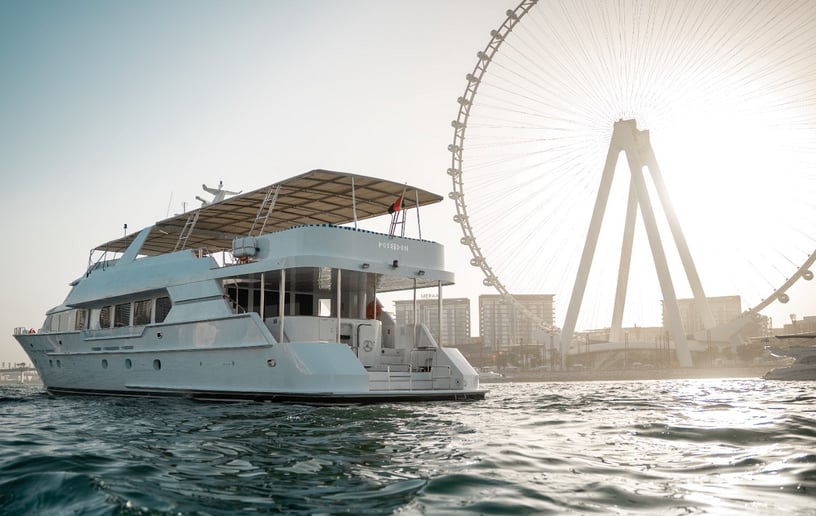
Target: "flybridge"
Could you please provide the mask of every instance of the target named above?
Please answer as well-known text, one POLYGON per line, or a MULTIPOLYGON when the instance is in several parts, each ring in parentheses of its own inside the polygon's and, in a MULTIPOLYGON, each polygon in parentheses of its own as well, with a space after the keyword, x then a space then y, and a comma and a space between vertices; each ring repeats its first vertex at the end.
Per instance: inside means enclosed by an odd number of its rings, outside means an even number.
MULTIPOLYGON (((289 228, 296 225, 321 224, 344 225, 388 214, 395 204, 395 200, 400 199, 400 209, 392 214, 392 234, 399 224, 404 231, 404 212, 409 209, 441 202, 442 196, 405 184, 353 174, 318 169, 245 193, 236 195, 157 222, 139 250, 140 255, 159 255, 182 249, 206 249, 210 252, 232 249, 234 238, 246 236, 250 237, 289 228)), ((96 246, 94 251, 123 253, 136 238, 137 232, 96 246)))

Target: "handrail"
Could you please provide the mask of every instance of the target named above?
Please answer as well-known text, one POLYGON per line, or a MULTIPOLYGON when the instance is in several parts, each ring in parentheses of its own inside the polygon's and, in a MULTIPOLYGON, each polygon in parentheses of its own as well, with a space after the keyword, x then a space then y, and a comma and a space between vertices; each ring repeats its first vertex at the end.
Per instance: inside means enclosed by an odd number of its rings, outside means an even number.
POLYGON ((408 384, 408 390, 414 390, 413 380, 415 373, 426 372, 431 374, 431 390, 437 389, 434 381, 448 379, 448 384, 447 389, 451 389, 452 369, 450 365, 438 365, 430 366, 430 371, 419 371, 419 369, 415 369, 409 364, 389 364, 386 368, 386 390, 392 390, 391 379, 395 377, 405 378, 407 372, 408 384), (404 367, 407 369, 392 370, 392 366, 397 366, 404 367), (434 372, 440 369, 444 370, 444 374, 437 374, 434 372))
POLYGON ((434 389, 433 382, 438 379, 443 379, 447 378, 448 382, 448 389, 452 388, 451 387, 452 374, 452 369, 450 365, 437 365, 432 367, 431 375, 432 385, 434 389), (433 373, 433 369, 437 369, 442 368, 446 370, 447 374, 443 376, 435 376, 433 373))

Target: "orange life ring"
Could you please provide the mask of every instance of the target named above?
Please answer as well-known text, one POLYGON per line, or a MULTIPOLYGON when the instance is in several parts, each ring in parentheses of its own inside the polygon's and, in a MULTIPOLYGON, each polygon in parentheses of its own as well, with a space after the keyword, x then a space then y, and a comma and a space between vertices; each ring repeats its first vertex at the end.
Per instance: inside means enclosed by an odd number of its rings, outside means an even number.
POLYGON ((366 309, 366 319, 379 319, 383 308, 382 304, 377 301, 372 300, 367 304, 366 309), (376 315, 375 312, 375 302, 376 304, 376 315))
POLYGON ((37 331, 33 328, 31 328, 28 333, 31 334, 35 334, 36 332, 37 331))

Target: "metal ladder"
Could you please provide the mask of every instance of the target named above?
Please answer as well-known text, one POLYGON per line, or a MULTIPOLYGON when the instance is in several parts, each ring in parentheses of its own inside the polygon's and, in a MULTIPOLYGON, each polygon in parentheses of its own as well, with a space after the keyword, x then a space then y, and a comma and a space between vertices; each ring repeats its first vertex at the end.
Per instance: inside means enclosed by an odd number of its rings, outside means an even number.
POLYGON ((273 211, 280 189, 280 185, 274 186, 274 193, 271 186, 260 206, 254 222, 249 232, 248 236, 258 236, 262 235, 269 217, 273 211), (257 235, 255 233, 257 227, 257 235))
POLYGON ((401 209, 392 213, 392 218, 390 223, 389 232, 389 236, 392 237, 396 235, 396 230, 399 225, 400 229, 400 235, 398 236, 405 237, 405 209, 401 208, 401 209))
POLYGON ((174 249, 174 252, 181 249, 185 248, 187 240, 192 232, 196 224, 200 214, 200 210, 195 210, 194 212, 190 213, 185 224, 185 225, 179 235, 179 238, 174 249))

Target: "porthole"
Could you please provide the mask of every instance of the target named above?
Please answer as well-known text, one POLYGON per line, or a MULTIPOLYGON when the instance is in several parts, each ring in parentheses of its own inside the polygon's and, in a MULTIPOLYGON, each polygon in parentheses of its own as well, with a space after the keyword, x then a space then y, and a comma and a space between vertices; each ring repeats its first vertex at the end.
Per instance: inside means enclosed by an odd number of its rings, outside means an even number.
POLYGON ((131 369, 132 365, 132 362, 129 358, 125 360, 125 365, 126 369, 131 369))
POLYGON ((101 363, 103 369, 107 369, 108 367, 108 363, 107 359, 103 359, 101 363))
POLYGON ((157 359, 154 359, 153 362, 153 366, 154 370, 160 370, 161 368, 161 361, 157 359))

